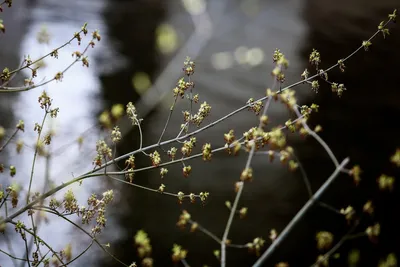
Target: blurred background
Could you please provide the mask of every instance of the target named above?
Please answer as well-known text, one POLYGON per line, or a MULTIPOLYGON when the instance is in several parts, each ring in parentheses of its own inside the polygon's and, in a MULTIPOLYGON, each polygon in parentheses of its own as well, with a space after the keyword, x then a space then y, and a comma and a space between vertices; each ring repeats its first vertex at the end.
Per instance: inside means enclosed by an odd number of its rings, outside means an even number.
MULTIPOLYGON (((144 146, 154 144, 158 140, 173 102, 172 90, 181 76, 184 59, 188 55, 197 63, 193 80, 201 103, 206 100, 212 107, 211 116, 204 121, 205 125, 244 105, 251 96, 256 99, 265 95, 265 89, 273 85, 270 73, 273 68, 272 55, 276 48, 280 49, 290 61, 284 85, 295 83, 308 65, 309 54, 314 47, 322 53, 322 70, 327 68, 356 49, 399 4, 396 0, 373 1, 369 0, 232 0, 18 0, 0 14, 7 28, 6 34, 0 34, 0 68, 16 68, 27 54, 36 59, 65 42, 87 21, 89 32, 99 29, 102 40, 88 52, 90 67, 74 66, 65 74, 63 80, 24 93, 0 95, 0 123, 10 135, 19 119, 24 119, 26 129, 0 156, 0 163, 17 167, 17 175, 11 179, 6 173, 0 174, 0 183, 4 186, 13 182, 25 184, 30 175, 36 137, 33 125, 42 119, 43 113, 36 101, 44 88, 60 111, 58 117, 47 121, 46 130, 55 132, 50 149, 50 157, 39 157, 36 167, 34 189, 38 191, 57 185, 93 168, 96 141, 108 134, 99 123, 99 114, 117 104, 134 103, 143 122, 144 146), (38 33, 48 35, 49 41, 40 45, 38 41, 38 33), (20 138, 24 143, 22 154, 17 154, 15 147, 20 138)), ((379 35, 369 52, 361 52, 347 63, 346 72, 333 71, 329 76, 330 80, 346 84, 347 90, 340 99, 325 85, 317 95, 307 86, 296 87, 296 95, 300 104, 318 103, 321 111, 313 116, 310 125, 322 124, 321 135, 340 160, 350 156, 351 165, 359 164, 363 170, 362 183, 356 188, 347 175, 342 175, 322 198, 337 209, 351 205, 359 211, 367 200, 372 199, 377 209, 375 217, 364 219, 355 232, 361 232, 376 221, 381 223, 382 233, 378 243, 372 243, 365 237, 344 243, 339 256, 331 262, 332 266, 351 266, 348 255, 357 248, 361 251, 358 266, 377 266, 380 259, 398 250, 397 188, 390 194, 378 192, 376 180, 382 173, 398 177, 399 172, 388 159, 400 145, 398 122, 400 95, 396 77, 399 67, 400 28, 395 24, 386 40, 379 35)), ((102 244, 110 243, 110 252, 127 264, 136 260, 141 267, 133 238, 139 229, 145 230, 151 239, 154 266, 172 266, 171 255, 172 245, 176 243, 189 250, 187 261, 192 266, 219 266, 213 251, 220 249, 218 244, 200 232, 191 233, 179 229, 176 224, 183 209, 187 209, 194 220, 218 236, 222 236, 230 212, 223 203, 234 200, 234 183, 238 180, 247 158, 245 152, 234 158, 220 153, 214 155, 211 164, 198 159, 190 162, 193 170, 189 178, 184 178, 180 166, 173 166, 162 181, 157 170, 135 174, 134 182, 152 188, 165 184, 169 192, 211 192, 206 205, 188 203, 178 204, 176 199, 116 183, 105 178, 90 179, 72 187, 82 205, 91 193, 100 193, 112 187, 116 195, 112 208, 107 211, 107 227, 99 239, 102 244)), ((229 237, 236 244, 245 244, 260 236, 267 240, 266 247, 271 243, 268 237, 271 229, 281 231, 309 198, 300 172, 291 173, 277 161, 269 163, 265 156, 256 156, 253 161, 254 181, 246 185, 239 207, 249 207, 248 216, 244 219, 235 218, 229 237)), ((334 232, 336 242, 349 228, 343 216, 316 206, 295 228, 288 238, 264 265, 271 266, 280 261, 288 262, 292 266, 310 266, 318 256, 315 241, 315 232, 322 230, 334 232)), ((310 138, 304 140, 288 134, 289 143, 307 171, 314 193, 333 171, 334 166, 320 145, 310 138)), ((41 222, 38 234, 58 251, 71 243, 74 256, 86 248, 90 240, 64 221, 48 214, 41 222)), ((237 136, 257 124, 258 119, 252 112, 244 111, 198 135, 198 146, 210 141, 214 147, 224 146, 223 134, 234 128, 237 136)), ((39 69, 37 81, 52 76, 72 62, 71 54, 86 45, 87 36, 79 47, 75 41, 60 51, 58 59, 46 59, 44 68, 39 69)), ((120 266, 94 245, 85 255, 70 266, 120 266)), ((117 147, 117 156, 139 148, 138 128, 130 129, 128 121, 121 121, 125 138, 117 147)), ((9 225, 0 239, 0 248, 23 257, 24 245, 9 225)), ((250 266, 258 258, 245 249, 229 248, 227 252, 228 266, 250 266)), ((271 105, 268 113, 272 126, 281 125, 294 115, 277 102, 271 105)), ((181 110, 189 108, 186 101, 180 100, 163 140, 175 137, 182 122, 181 110)), ((0 253, 0 266, 13 266, 13 261, 0 253)), ((137 167, 149 166, 150 160, 145 157, 137 157, 137 167)), ((22 74, 9 85, 17 86, 24 82, 22 74)))

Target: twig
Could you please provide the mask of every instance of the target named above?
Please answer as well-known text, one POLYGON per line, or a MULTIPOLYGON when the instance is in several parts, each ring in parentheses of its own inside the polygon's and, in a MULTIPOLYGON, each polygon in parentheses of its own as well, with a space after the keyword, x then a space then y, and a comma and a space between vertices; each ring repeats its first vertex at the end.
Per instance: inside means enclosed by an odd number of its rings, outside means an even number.
POLYGON ((263 263, 275 250, 283 241, 294 227, 306 213, 316 202, 332 183, 341 171, 344 166, 348 164, 350 158, 345 158, 342 162, 335 170, 327 180, 318 190, 311 199, 307 201, 307 202, 303 207, 288 224, 277 238, 262 255, 256 262, 252 267, 257 267, 262 266, 263 263))
POLYGON ((364 232, 359 235, 351 236, 350 234, 355 230, 359 223, 358 222, 354 224, 348 232, 348 233, 341 238, 339 242, 326 253, 324 254, 322 258, 319 259, 312 265, 309 267, 316 267, 321 265, 319 264, 327 259, 342 246, 344 242, 350 239, 352 239, 365 236, 365 234, 364 232))
MULTIPOLYGON (((27 262, 29 267, 31 267, 31 266, 29 258, 29 253, 28 246, 26 238, 27 237, 23 238, 24 244, 25 244, 26 254, 26 262, 27 262)), ((25 235, 26 237, 26 234, 25 235)))
POLYGON ((174 101, 170 109, 170 110, 166 123, 164 127, 157 143, 158 144, 160 144, 161 141, 169 124, 170 120, 172 116, 172 114, 178 98, 178 95, 176 95, 174 99, 174 101))
MULTIPOLYGON (((17 260, 25 262, 28 260, 26 259, 17 257, 1 249, 0 248, 0 252, 6 255, 14 260, 17 260)), ((14 262, 14 265, 17 266, 17 263, 14 262)))
POLYGON ((191 266, 187 263, 186 259, 181 259, 182 264, 186 267, 190 267, 191 266))
POLYGON ((198 230, 199 230, 208 236, 212 239, 216 241, 219 244, 221 244, 222 241, 214 234, 202 226, 198 223, 189 219, 188 222, 193 225, 194 224, 196 224, 198 230))
POLYGON ((15 136, 18 132, 19 130, 19 128, 17 128, 11 136, 6 142, 3 146, 0 147, 0 153, 4 148, 5 150, 5 148, 15 136))
POLYGON ((26 204, 30 203, 29 202, 30 195, 33 178, 35 166, 37 156, 39 148, 39 144, 45 121, 48 113, 46 109, 45 112, 45 116, 44 114, 43 119, 40 128, 37 139, 36 144, 33 160, 31 169, 31 173, 30 177, 28 190, 26 200, 26 204))
MULTIPOLYGON (((27 91, 31 90, 35 88, 41 87, 56 80, 56 77, 53 77, 53 78, 46 81, 42 82, 38 84, 28 86, 14 87, 6 87, 0 86, 0 93, 9 93, 27 91)), ((81 54, 81 57, 77 57, 75 60, 62 71, 60 72, 62 75, 66 73, 70 68, 78 62, 81 61, 81 58, 87 51, 91 44, 95 39, 92 39, 81 54)))
MULTIPOLYGON (((80 230, 84 233, 91 238, 91 240, 97 244, 102 250, 108 254, 115 260, 123 265, 127 267, 129 267, 130 266, 126 264, 113 255, 106 249, 104 247, 97 239, 84 229, 80 226, 72 221, 62 214, 57 211, 50 208, 42 209, 44 208, 33 208, 36 210, 44 210, 47 212, 60 217, 68 222, 80 230)), ((61 266, 66 266, 70 263, 73 261, 71 261, 68 263, 61 266)), ((77 259, 72 259, 75 260, 77 259)))
MULTIPOLYGON (((243 191, 244 183, 243 181, 242 181, 238 183, 239 188, 237 193, 230 213, 225 230, 223 236, 221 244, 221 267, 225 267, 226 265, 226 245, 228 237, 228 236, 235 213, 237 209, 237 206, 243 191)), ((257 145, 253 144, 250 152, 246 162, 245 169, 249 169, 255 150, 256 146, 257 145)), ((270 104, 272 99, 272 97, 268 97, 267 101, 263 110, 262 116, 266 115, 270 104)), ((274 83, 272 87, 272 91, 276 87, 277 81, 276 77, 275 79, 274 77, 274 83)), ((262 129, 263 124, 260 120, 258 127, 260 129, 262 129)), ((280 65, 279 68, 281 67, 280 65)))
MULTIPOLYGON (((62 260, 52 248, 50 245, 41 238, 40 239, 42 244, 46 246, 53 254, 59 261, 61 263, 64 265, 65 265, 62 260)), ((23 230, 31 235, 35 235, 35 234, 24 226, 21 226, 21 230, 22 228, 23 230)), ((11 220, 10 223, 16 225, 17 225, 17 223, 11 220)), ((39 238, 38 236, 35 237, 39 238)))

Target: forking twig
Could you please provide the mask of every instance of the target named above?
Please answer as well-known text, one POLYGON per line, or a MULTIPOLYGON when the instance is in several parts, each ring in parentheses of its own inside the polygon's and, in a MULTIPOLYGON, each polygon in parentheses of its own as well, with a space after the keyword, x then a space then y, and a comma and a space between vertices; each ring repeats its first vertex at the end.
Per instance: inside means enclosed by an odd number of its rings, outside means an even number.
POLYGON ((283 241, 289 233, 293 228, 313 205, 317 203, 317 201, 326 190, 332 183, 341 171, 349 162, 349 158, 345 158, 334 171, 324 184, 320 187, 311 199, 307 201, 307 202, 299 212, 295 216, 284 229, 276 239, 262 255, 256 262, 252 267, 257 267, 262 266, 263 262, 270 256, 283 241))

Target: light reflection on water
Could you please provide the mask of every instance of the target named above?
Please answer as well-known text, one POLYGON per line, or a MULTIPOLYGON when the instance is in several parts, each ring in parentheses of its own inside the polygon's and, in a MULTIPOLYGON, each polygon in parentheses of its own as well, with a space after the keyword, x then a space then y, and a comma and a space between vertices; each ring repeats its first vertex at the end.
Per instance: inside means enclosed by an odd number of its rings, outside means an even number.
MULTIPOLYGON (((37 135, 33 130, 35 122, 41 123, 44 113, 36 100, 45 89, 53 100, 53 107, 59 107, 60 111, 56 119, 47 117, 42 136, 50 131, 54 131, 55 135, 49 147, 52 155, 49 166, 49 175, 51 182, 57 185, 70 180, 75 176, 94 168, 91 163, 95 153, 94 148, 101 132, 95 127, 95 114, 102 104, 98 97, 100 86, 98 75, 99 69, 94 59, 99 50, 104 50, 104 42, 97 43, 94 49, 89 49, 88 53, 90 64, 90 68, 83 67, 80 61, 66 72, 61 82, 53 82, 45 86, 21 94, 14 106, 16 118, 25 120, 25 132, 20 136, 24 142, 23 154, 18 155, 11 149, 11 158, 18 172, 14 180, 26 186, 29 180, 37 135), (80 148, 76 140, 84 132, 84 143, 80 148)), ((46 0, 38 2, 32 11, 29 25, 28 30, 23 39, 20 55, 21 59, 28 54, 33 60, 40 57, 69 40, 75 32, 79 31, 84 22, 88 22, 89 34, 83 40, 79 47, 76 40, 59 51, 58 59, 48 57, 45 61, 46 67, 39 69, 35 83, 50 79, 58 72, 66 68, 75 59, 71 56, 74 51, 82 51, 90 40, 90 33, 97 28, 104 35, 101 13, 104 6, 102 1, 68 1, 68 7, 65 2, 46 0), (44 25, 51 38, 49 44, 38 44, 37 35, 44 25)), ((50 243, 57 252, 63 249, 68 242, 72 242, 75 253, 88 244, 80 244, 81 240, 73 240, 71 236, 72 226, 64 221, 48 215, 49 223, 39 228, 38 235, 44 240, 50 243)), ((46 174, 46 160, 43 156, 36 160, 32 189, 33 192, 42 192, 46 174)), ((76 185, 68 187, 75 191, 79 203, 85 204, 88 196, 99 188, 96 181, 85 181, 82 186, 76 185)), ((21 249, 23 245, 17 237, 12 243, 17 254, 22 256, 21 249)), ((12 266, 10 259, 2 254, 0 260, 3 266, 12 266)), ((25 216, 21 216, 17 219, 25 221, 28 227, 29 219, 25 216)), ((25 197, 20 199, 20 205, 25 202, 25 197)), ((58 200, 65 191, 58 193, 58 200)), ((30 76, 30 71, 25 71, 26 75, 30 76)), ((26 191, 21 194, 26 195, 26 191)))

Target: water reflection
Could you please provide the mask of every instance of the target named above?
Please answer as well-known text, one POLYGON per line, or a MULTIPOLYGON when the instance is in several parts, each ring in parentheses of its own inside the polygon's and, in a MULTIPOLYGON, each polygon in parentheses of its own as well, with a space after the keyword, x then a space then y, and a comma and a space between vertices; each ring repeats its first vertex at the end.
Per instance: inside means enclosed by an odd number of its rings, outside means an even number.
MULTIPOLYGON (((47 91, 53 100, 54 107, 59 107, 60 113, 56 119, 48 118, 43 129, 44 133, 54 131, 55 135, 50 146, 51 158, 39 157, 36 162, 32 190, 41 192, 44 188, 45 177, 50 179, 47 189, 53 185, 57 185, 72 179, 74 175, 79 174, 91 168, 91 161, 94 155, 93 147, 101 132, 96 128, 97 120, 95 115, 101 105, 101 100, 98 96, 100 87, 97 75, 101 70, 93 59, 101 50, 107 51, 105 42, 97 45, 96 50, 89 50, 88 55, 91 60, 89 69, 82 67, 80 63, 73 66, 64 76, 63 81, 49 84, 44 87, 21 93, 13 106, 15 118, 24 119, 26 131, 21 136, 25 144, 22 155, 16 155, 14 146, 10 147, 11 161, 18 170, 15 181, 25 184, 29 179, 37 135, 33 132, 34 124, 42 120, 44 113, 36 102, 43 89, 47 91), (77 142, 78 136, 83 136, 84 141, 80 148, 77 142)), ((30 22, 26 33, 23 39, 19 57, 29 56, 33 59, 38 58, 64 43, 87 22, 91 30, 97 29, 104 30, 101 15, 104 5, 103 1, 69 1, 67 6, 65 2, 55 1, 37 1, 35 6, 30 9, 31 13, 25 13, 30 22), (38 43, 37 33, 43 30, 43 26, 50 36, 50 41, 47 45, 38 43)), ((53 77, 57 72, 62 70, 73 61, 72 53, 77 50, 81 51, 91 37, 86 37, 80 47, 75 41, 61 50, 57 59, 49 58, 44 61, 45 67, 39 69, 36 82, 53 77)), ((67 238, 73 229, 69 224, 57 218, 49 216, 48 221, 39 228, 38 234, 45 240, 49 240, 55 250, 60 250, 65 247, 67 238)), ((82 186, 74 185, 72 187, 81 203, 93 192, 97 191, 98 183, 90 181, 82 186)), ((79 241, 67 240, 80 251, 85 245, 79 241)), ((10 258, 0 255, 0 262, 6 266, 11 266, 10 258)), ((23 245, 18 238, 11 242, 15 250, 23 245)), ((19 6, 15 6, 16 11, 22 11, 19 6)), ((28 221, 26 216, 20 216, 23 220, 28 221)), ((63 195, 64 191, 57 195, 63 195)), ((29 76, 30 72, 24 73, 29 76)))

